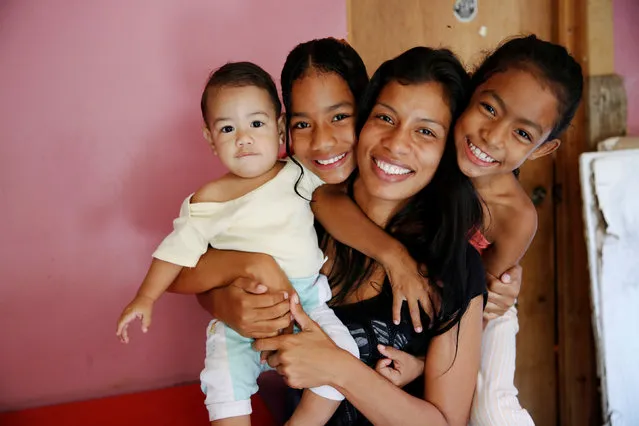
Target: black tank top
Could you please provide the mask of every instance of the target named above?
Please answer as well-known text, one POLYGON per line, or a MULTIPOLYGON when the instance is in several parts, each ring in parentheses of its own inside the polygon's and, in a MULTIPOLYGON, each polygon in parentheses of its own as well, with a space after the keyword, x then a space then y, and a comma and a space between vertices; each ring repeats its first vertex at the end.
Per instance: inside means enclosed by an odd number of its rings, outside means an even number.
MULTIPOLYGON (((402 350, 416 356, 424 355, 433 336, 428 330, 424 321, 424 329, 423 333, 415 333, 409 316, 403 312, 401 321, 399 325, 395 325, 392 320, 392 292, 389 286, 385 286, 378 295, 360 302, 333 307, 337 316, 346 326, 355 340, 359 348, 361 361, 373 368, 382 356, 377 349, 378 344, 389 346, 402 350)), ((467 255, 468 285, 468 292, 466 296, 468 301, 480 295, 484 295, 484 304, 487 294, 484 268, 480 256, 476 250, 469 245, 467 255)), ((346 400, 340 404, 338 409, 327 425, 337 426, 368 425, 372 424, 351 404, 346 400)), ((416 397, 423 397, 423 378, 420 377, 403 389, 416 397)), ((294 392, 291 396, 289 407, 294 408, 301 393, 294 392)))

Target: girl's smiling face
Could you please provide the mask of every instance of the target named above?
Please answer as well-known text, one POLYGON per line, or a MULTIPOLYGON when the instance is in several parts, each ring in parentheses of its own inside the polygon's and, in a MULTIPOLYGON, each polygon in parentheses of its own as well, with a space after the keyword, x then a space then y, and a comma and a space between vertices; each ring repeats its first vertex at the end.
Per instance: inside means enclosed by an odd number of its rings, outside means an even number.
POLYGON ((544 84, 531 72, 521 69, 513 68, 502 72, 496 73, 476 89, 468 106, 457 122, 454 133, 459 167, 463 173, 471 178, 511 172, 522 165, 527 158, 534 159, 548 154, 557 149, 560 143, 558 139, 547 140, 558 118, 558 101, 551 88, 544 84))
POLYGON ((355 132, 355 99, 347 83, 336 73, 319 71, 311 68, 300 78, 293 83, 291 94, 291 118, 289 130, 295 156, 310 170, 327 183, 342 183, 352 172, 357 164, 353 151, 356 139, 355 132))

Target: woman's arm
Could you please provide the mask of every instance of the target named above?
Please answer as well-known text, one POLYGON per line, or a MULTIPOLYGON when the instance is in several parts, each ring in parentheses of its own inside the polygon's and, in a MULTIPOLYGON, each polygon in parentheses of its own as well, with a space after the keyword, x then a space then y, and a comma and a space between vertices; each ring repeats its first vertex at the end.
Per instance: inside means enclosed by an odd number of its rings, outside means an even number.
POLYGON ((459 325, 459 335, 456 327, 432 340, 426 359, 424 375, 425 379, 425 389, 424 400, 410 396, 362 364, 358 367, 342 365, 334 386, 343 392, 347 399, 374 424, 387 425, 405 424, 425 425, 467 425, 479 368, 482 325, 483 296, 477 296, 471 303, 459 325))
POLYGON ((279 330, 284 329, 290 325, 289 303, 287 299, 293 292, 287 277, 273 258, 265 254, 209 249, 199 260, 195 268, 184 268, 168 290, 175 293, 189 294, 198 293, 198 301, 203 308, 213 316, 226 324, 244 337, 259 338, 277 335, 279 330), (222 285, 220 288, 209 289, 222 285), (286 290, 275 290, 279 288, 286 290))
POLYGON ((274 259, 266 254, 223 250, 209 248, 205 254, 201 256, 195 268, 183 268, 180 273, 167 291, 182 294, 193 294, 202 293, 214 288, 224 286, 229 284, 238 277, 244 277, 253 279, 265 285, 270 289, 275 289, 284 285, 283 281, 277 274, 273 274, 273 270, 280 269, 274 259), (262 282, 258 278, 270 278, 269 282, 262 282))
POLYGON ((467 425, 479 364, 479 357, 481 341, 483 297, 479 296, 472 300, 459 325, 459 335, 456 327, 433 340, 426 358, 425 373, 425 400, 413 397, 397 387, 345 351, 338 348, 315 322, 311 320, 293 300, 291 304, 291 311, 302 331, 296 335, 281 336, 255 341, 254 346, 256 350, 275 350, 279 352, 269 357, 269 364, 284 376, 290 387, 303 388, 331 385, 344 394, 346 398, 375 425, 467 425))
POLYGON ((420 313, 420 305, 428 314, 432 311, 427 291, 427 281, 420 273, 418 265, 410 255, 404 246, 366 216, 353 200, 344 192, 344 185, 323 185, 314 192, 311 206, 316 218, 333 238, 357 250, 376 261, 383 266, 391 284, 393 292, 393 302, 392 313, 394 323, 399 325, 402 303, 406 299, 413 324, 417 332, 422 332, 422 327, 420 313))

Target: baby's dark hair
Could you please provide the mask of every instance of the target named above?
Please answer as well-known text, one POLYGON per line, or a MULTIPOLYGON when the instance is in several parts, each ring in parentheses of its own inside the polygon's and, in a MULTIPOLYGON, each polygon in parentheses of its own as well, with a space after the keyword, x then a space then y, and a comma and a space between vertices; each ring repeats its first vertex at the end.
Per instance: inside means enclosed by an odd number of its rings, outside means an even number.
POLYGON ((495 74, 514 68, 530 72, 550 87, 558 101, 558 116, 553 129, 547 140, 553 140, 563 133, 573 119, 582 97, 583 87, 583 76, 581 66, 568 52, 564 47, 556 44, 538 39, 535 35, 530 35, 513 38, 503 43, 492 53, 488 56, 472 75, 472 84, 475 89, 485 82, 495 74))
POLYGON ((229 62, 213 72, 210 76, 201 97, 201 108, 203 120, 208 126, 207 119, 207 103, 208 95, 211 90, 226 87, 240 87, 253 86, 265 90, 270 96, 276 115, 279 115, 281 111, 281 103, 278 95, 276 86, 271 76, 263 69, 254 63, 248 62, 229 62))
MULTIPOLYGON (((282 98, 284 104, 287 129, 289 128, 292 111, 292 87, 294 82, 306 75, 310 71, 314 70, 322 73, 334 73, 340 76, 346 82, 354 97, 356 104, 360 101, 368 83, 368 77, 364 63, 358 53, 347 42, 331 38, 322 38, 313 40, 297 45, 288 55, 282 70, 281 79, 282 98)), ((286 138, 287 153, 291 156, 290 137, 287 131, 286 138)))

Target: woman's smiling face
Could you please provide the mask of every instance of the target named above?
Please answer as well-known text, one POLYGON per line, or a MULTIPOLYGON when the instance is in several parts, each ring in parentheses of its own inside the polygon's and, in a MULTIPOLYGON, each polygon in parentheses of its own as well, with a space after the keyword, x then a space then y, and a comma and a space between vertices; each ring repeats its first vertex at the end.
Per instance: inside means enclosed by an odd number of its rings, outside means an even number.
POLYGON ((443 86, 435 82, 405 85, 391 81, 382 89, 370 114, 360 134, 357 152, 360 177, 371 196, 381 199, 400 202, 408 199, 425 187, 431 180, 442 158, 452 117, 443 86))

